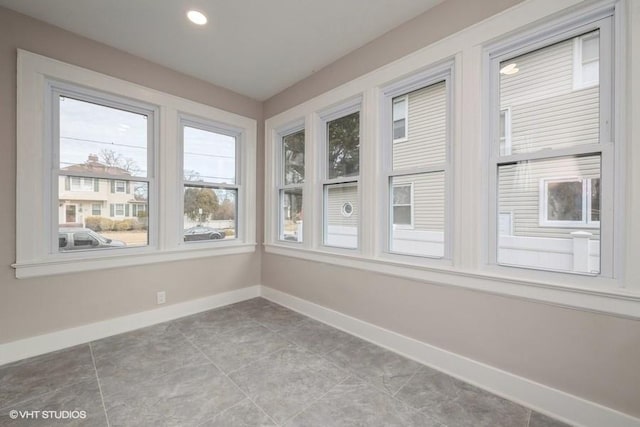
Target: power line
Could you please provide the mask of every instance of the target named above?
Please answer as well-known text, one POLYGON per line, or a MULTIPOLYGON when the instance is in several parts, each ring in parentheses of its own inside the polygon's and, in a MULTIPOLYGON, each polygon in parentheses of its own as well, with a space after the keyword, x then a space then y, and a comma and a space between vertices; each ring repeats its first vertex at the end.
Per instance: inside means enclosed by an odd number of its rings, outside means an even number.
POLYGON ((133 148, 146 150, 148 148, 146 147, 142 147, 133 145, 117 143, 113 142, 102 141, 89 139, 61 136, 60 139, 66 139, 71 140, 88 142, 93 143, 106 145, 117 146, 133 148))

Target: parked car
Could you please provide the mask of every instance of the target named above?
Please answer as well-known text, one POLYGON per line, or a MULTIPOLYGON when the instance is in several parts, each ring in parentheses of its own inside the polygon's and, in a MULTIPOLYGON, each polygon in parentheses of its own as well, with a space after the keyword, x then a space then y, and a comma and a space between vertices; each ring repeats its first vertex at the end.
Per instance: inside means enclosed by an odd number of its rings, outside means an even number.
POLYGON ((191 241, 213 240, 224 239, 225 237, 225 232, 213 228, 205 226, 199 225, 184 230, 184 242, 191 241))
POLYGON ((118 240, 113 240, 101 235, 90 229, 86 228, 74 228, 64 227, 59 229, 59 250, 63 251, 89 249, 116 247, 122 247, 127 246, 125 242, 118 240))

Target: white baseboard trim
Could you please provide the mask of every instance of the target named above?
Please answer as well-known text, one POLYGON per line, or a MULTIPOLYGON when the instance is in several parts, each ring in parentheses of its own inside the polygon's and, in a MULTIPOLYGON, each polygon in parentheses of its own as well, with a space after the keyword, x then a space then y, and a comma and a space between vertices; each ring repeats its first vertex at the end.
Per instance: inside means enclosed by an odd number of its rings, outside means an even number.
POLYGON ((293 310, 393 351, 409 358, 530 408, 576 426, 593 427, 640 427, 640 420, 618 411, 496 368, 402 335, 283 292, 262 285, 260 293, 263 297, 293 310))
POLYGON ((67 329, 6 343, 0 345, 0 366, 8 363, 85 343, 110 336, 153 325, 178 318, 260 296, 260 285, 255 285, 206 297, 169 305, 154 309, 67 329))

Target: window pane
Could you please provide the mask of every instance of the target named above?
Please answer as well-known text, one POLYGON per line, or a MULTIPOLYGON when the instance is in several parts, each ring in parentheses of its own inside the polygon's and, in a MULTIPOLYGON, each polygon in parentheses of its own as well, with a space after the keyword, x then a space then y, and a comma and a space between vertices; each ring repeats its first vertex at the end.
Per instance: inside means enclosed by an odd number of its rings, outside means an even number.
POLYGON ((547 212, 547 221, 583 221, 583 185, 582 181, 569 181, 553 182, 546 182, 547 194, 546 193, 547 212))
POLYGON ((60 169, 66 172, 90 172, 126 176, 147 176, 147 160, 148 128, 146 115, 109 107, 75 99, 60 95, 59 99, 60 153, 60 169))
POLYGON ((596 223, 588 222, 586 211, 589 202, 586 189, 589 181, 600 180, 600 155, 576 156, 521 162, 499 166, 498 171, 498 211, 503 215, 510 215, 512 234, 498 233, 498 260, 500 264, 521 266, 549 270, 590 273, 599 273, 600 226, 596 223), (574 253, 574 248, 584 245, 584 249, 574 253))
POLYGON ((325 186, 325 231, 324 244, 330 246, 349 248, 358 248, 358 225, 359 221, 358 196, 358 188, 357 184, 341 185, 329 185, 325 186))
POLYGON ((116 248, 148 245, 148 186, 147 182, 127 181, 60 176, 58 180, 59 196, 58 200, 59 250, 64 251, 83 249, 95 249, 116 248), (90 179, 91 184, 90 191, 88 186, 79 191, 74 189, 73 182, 83 182, 90 179), (121 182, 124 188, 123 192, 116 192, 116 182, 121 182), (143 207, 144 211, 135 210, 136 206, 143 207))
POLYGON ((283 180, 285 185, 291 184, 295 184, 304 182, 305 170, 305 136, 304 129, 300 131, 283 137, 284 175, 284 179, 283 180))
POLYGON ((221 240, 237 238, 237 190, 206 188, 190 186, 184 186, 184 242, 221 240))
POLYGON ((585 63, 593 61, 597 61, 599 58, 599 36, 597 31, 592 35, 582 37, 582 62, 585 63))
POLYGON ((574 52, 574 45, 580 42, 580 38, 571 39, 504 61, 500 65, 500 109, 511 109, 511 146, 512 154, 528 153, 548 149, 559 149, 584 144, 599 143, 599 88, 596 80, 591 87, 583 88, 584 84, 594 78, 573 71, 582 68, 574 52))
POLYGON ((392 177, 391 186, 395 189, 391 215, 390 249, 392 252, 419 256, 438 257, 444 256, 445 176, 444 172, 429 173, 392 177), (401 202, 410 202, 409 206, 403 205, 397 206, 401 202))
POLYGON ((288 241, 301 242, 303 241, 302 227, 303 225, 302 217, 303 197, 302 189, 291 189, 287 190, 282 190, 280 196, 281 203, 280 226, 280 239, 288 241))
POLYGON ((446 161, 447 123, 446 86, 444 81, 412 92, 407 95, 409 128, 406 142, 393 145, 392 152, 393 162, 392 166, 394 170, 428 166, 442 163, 446 161))
POLYGON ((236 137, 188 126, 184 126, 184 163, 183 168, 185 181, 194 182, 201 182, 235 184, 236 180, 236 137))
POLYGON ((393 98, 393 139, 402 139, 406 137, 406 103, 407 101, 405 96, 393 98))
POLYGON ((359 175, 360 115, 359 111, 327 123, 328 153, 328 175, 329 179, 341 177, 355 176, 359 175))

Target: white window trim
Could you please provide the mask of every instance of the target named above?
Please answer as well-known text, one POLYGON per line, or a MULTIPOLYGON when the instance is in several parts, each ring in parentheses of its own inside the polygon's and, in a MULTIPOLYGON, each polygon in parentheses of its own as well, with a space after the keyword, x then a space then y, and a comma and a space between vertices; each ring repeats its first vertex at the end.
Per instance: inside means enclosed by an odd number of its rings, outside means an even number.
POLYGON ((70 179, 69 185, 70 187, 70 191, 75 192, 94 192, 94 178, 89 178, 67 175, 70 179), (74 189, 74 178, 80 179, 80 184, 74 189), (90 184, 90 186, 87 185, 88 181, 90 184), (90 188, 91 189, 85 189, 90 188))
MULTIPOLYGON (((398 143, 407 142, 409 139, 408 130, 409 132, 409 94, 407 94, 395 97, 394 102, 395 104, 395 99, 403 99, 404 101, 405 109, 404 107, 405 113, 405 136, 402 138, 393 138, 393 143, 398 143)), ((392 136, 393 134, 393 125, 392 127, 392 136)), ((393 107, 391 111, 393 112, 393 107)))
POLYGON ((94 216, 98 215, 102 215, 102 207, 103 209, 102 203, 92 203, 91 206, 91 215, 94 216), (93 213, 96 211, 96 205, 98 208, 99 213, 97 214, 93 213))
MULTIPOLYGON (((594 37, 591 35, 584 35, 574 39, 573 48, 573 90, 580 90, 596 86, 599 84, 599 80, 589 81, 584 82, 583 73, 583 68, 584 64, 582 60, 583 43, 584 39, 594 37)), ((600 60, 600 55, 598 58, 598 63, 600 60)))
POLYGON ((282 196, 285 190, 300 190, 302 193, 304 207, 306 197, 304 188, 307 181, 307 171, 308 165, 307 160, 307 147, 306 143, 307 137, 304 120, 300 119, 279 128, 276 133, 278 141, 276 149, 276 156, 277 160, 276 165, 278 171, 276 179, 276 188, 278 204, 277 205, 277 231, 278 241, 287 244, 298 246, 302 245, 304 241, 306 222, 304 218, 302 223, 303 229, 303 237, 302 241, 293 241, 285 240, 284 236, 282 212, 282 196), (300 132, 305 131, 305 175, 303 178, 303 182, 294 184, 285 184, 284 179, 285 168, 284 161, 284 137, 300 132))
POLYGON ((322 194, 322 200, 320 217, 322 226, 321 230, 322 238, 317 244, 327 250, 346 252, 360 252, 362 245, 362 192, 360 178, 362 174, 363 160, 363 128, 362 97, 357 97, 317 113, 319 124, 316 134, 320 148, 318 161, 319 169, 317 194, 322 194), (359 149, 359 175, 333 178, 328 177, 328 142, 327 128, 329 122, 355 113, 359 113, 360 140, 359 149), (357 248, 351 248, 327 244, 328 220, 328 187, 337 187, 350 186, 355 184, 357 188, 356 204, 359 208, 357 228, 357 248))
MULTIPOLYGON (((410 187, 410 203, 406 204, 391 204, 391 209, 397 207, 410 206, 410 224, 396 224, 392 222, 392 227, 395 229, 406 229, 410 230, 414 229, 414 182, 409 183, 397 184, 392 185, 392 192, 394 191, 396 187, 410 187)), ((393 193, 389 199, 393 200, 393 193)))
POLYGON ((600 227, 600 221, 591 221, 591 186, 592 178, 572 177, 568 178, 565 177, 561 178, 544 178, 540 179, 539 188, 539 225, 546 227, 571 228, 591 228, 595 229, 600 227), (582 186, 582 203, 583 220, 579 221, 556 221, 548 220, 548 185, 551 183, 560 183, 563 182, 580 182, 582 186))
POLYGON ((150 194, 149 217, 150 246, 112 250, 76 251, 72 254, 52 252, 49 242, 58 240, 41 238, 53 233, 48 206, 53 205, 50 189, 53 185, 48 162, 50 158, 50 118, 43 112, 43 106, 49 105, 47 86, 49 81, 72 82, 74 86, 97 92, 102 96, 112 96, 156 106, 161 113, 157 115, 155 130, 161 139, 156 150, 150 150, 154 158, 150 165, 155 165, 161 182, 177 183, 181 169, 174 159, 179 158, 178 128, 180 112, 243 129, 242 178, 246 186, 243 197, 244 207, 255 204, 256 136, 257 124, 255 120, 198 103, 19 49, 18 55, 17 140, 17 176, 16 263, 12 265, 16 270, 16 278, 22 278, 203 257, 251 252, 255 251, 255 209, 246 209, 238 216, 245 232, 242 239, 223 243, 218 247, 184 247, 179 245, 182 229, 179 234, 175 225, 183 220, 175 201, 181 196, 174 185, 159 186, 157 198, 150 194))
MULTIPOLYGON (((640 318, 640 283, 636 279, 640 270, 633 262, 623 263, 624 258, 631 260, 640 249, 640 227, 615 230, 617 254, 616 260, 624 273, 614 279, 525 270, 521 268, 494 268, 488 264, 488 241, 491 224, 487 194, 489 190, 487 163, 477 161, 490 155, 481 148, 491 136, 489 127, 482 125, 497 117, 484 116, 488 111, 484 102, 490 94, 481 76, 488 71, 483 44, 493 46, 493 41, 516 35, 523 40, 550 33, 550 27, 574 23, 577 18, 587 18, 615 8, 616 65, 615 90, 624 108, 627 54, 624 47, 626 38, 625 25, 627 18, 640 26, 640 15, 632 16, 624 13, 625 2, 606 0, 567 10, 576 3, 572 1, 545 2, 541 0, 530 0, 391 63, 267 119, 265 125, 265 208, 267 224, 265 228, 265 251, 273 254, 405 278, 433 285, 451 286, 598 312, 640 318), (384 241, 368 232, 383 223, 379 191, 380 181, 376 175, 381 140, 379 130, 381 88, 420 71, 428 64, 436 64, 450 57, 456 57, 455 80, 461 83, 454 90, 453 161, 456 166, 453 171, 454 199, 457 207, 451 217, 454 225, 452 237, 453 247, 451 265, 439 261, 383 256, 384 241), (318 246, 319 213, 313 210, 311 200, 321 197, 309 179, 305 184, 305 243, 294 248, 278 241, 272 209, 277 201, 273 198, 276 130, 293 121, 304 119, 306 134, 307 177, 315 176, 317 166, 315 133, 319 124, 317 112, 351 97, 363 96, 363 128, 361 152, 362 203, 361 216, 363 242, 361 253, 340 253, 318 246)), ((624 202, 639 206, 624 189, 625 166, 640 168, 640 155, 632 153, 626 158, 622 149, 617 158, 615 203, 624 202)), ((625 140, 625 109, 621 108, 616 115, 615 127, 619 142, 625 140)), ((640 134, 640 123, 630 122, 629 135, 640 134)), ((640 87, 632 86, 631 104, 640 98, 640 87)), ((624 224, 623 211, 616 214, 617 223, 624 224)), ((636 175, 628 185, 640 186, 636 175)), ((637 38, 640 31, 631 25, 632 32, 637 38)))
POLYGON ((620 287, 621 268, 620 261, 615 255, 614 241, 623 242, 622 229, 624 210, 621 201, 615 201, 614 182, 623 183, 622 164, 618 167, 621 144, 613 144, 613 135, 621 135, 620 120, 613 121, 613 99, 623 99, 623 93, 618 89, 609 92, 605 88, 614 88, 611 80, 618 81, 623 71, 615 66, 615 77, 612 72, 613 62, 620 55, 619 38, 614 31, 621 32, 621 27, 612 25, 619 13, 618 3, 602 2, 584 10, 549 22, 520 35, 489 44, 484 49, 484 71, 489 83, 485 88, 484 119, 490 124, 484 137, 488 161, 486 171, 488 178, 487 188, 489 195, 486 206, 487 224, 485 236, 488 242, 487 250, 483 255, 484 271, 499 272, 505 269, 518 271, 534 280, 549 280, 544 277, 559 277, 562 283, 582 283, 581 279, 569 278, 582 274, 574 272, 555 272, 533 268, 502 265, 497 263, 498 240, 498 222, 497 201, 498 165, 527 160, 538 160, 585 154, 600 154, 602 159, 602 186, 601 197, 602 215, 600 242, 601 271, 594 279, 596 284, 599 280, 603 285, 613 283, 620 287), (532 153, 513 154, 508 156, 500 156, 499 149, 499 69, 500 63, 515 57, 600 28, 600 85, 604 90, 600 90, 600 144, 580 145, 564 149, 544 150, 532 153), (610 48, 604 50, 601 46, 611 46, 616 37, 616 53, 610 48), (601 52, 609 52, 613 60, 608 62, 601 52), (612 209, 607 210, 606 206, 615 207, 615 219, 612 209))
POLYGON ((114 184, 114 193, 120 193, 125 194, 126 192, 126 182, 121 180, 116 180, 114 184), (121 182, 122 186, 122 191, 119 190, 118 187, 121 182))
POLYGON ((242 157, 243 153, 242 146, 245 140, 243 129, 210 120, 200 118, 184 113, 179 112, 179 153, 178 157, 180 174, 180 178, 178 182, 180 198, 178 202, 181 219, 177 225, 179 234, 183 237, 184 229, 184 187, 187 185, 209 189, 236 190, 236 226, 234 239, 192 241, 186 242, 181 238, 179 242, 180 247, 198 246, 207 247, 217 247, 235 241, 242 241, 246 224, 241 222, 240 213, 245 210, 245 200, 242 194, 245 190, 242 175, 242 157), (235 184, 228 184, 209 181, 201 182, 191 182, 184 180, 184 130, 185 126, 224 135, 235 137, 235 184))
POLYGON ((115 203, 113 204, 114 210, 114 217, 118 218, 119 217, 125 217, 125 213, 126 211, 125 207, 125 203, 115 203), (120 206, 122 210, 122 213, 120 214, 118 213, 119 207, 120 206))

